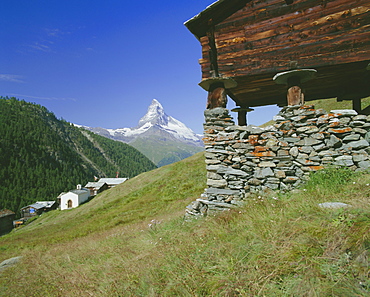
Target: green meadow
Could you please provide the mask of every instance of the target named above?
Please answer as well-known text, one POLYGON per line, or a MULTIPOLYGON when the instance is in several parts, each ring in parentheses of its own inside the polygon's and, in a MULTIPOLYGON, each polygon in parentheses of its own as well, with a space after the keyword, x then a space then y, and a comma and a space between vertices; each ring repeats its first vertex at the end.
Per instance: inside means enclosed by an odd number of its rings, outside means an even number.
POLYGON ((370 175, 365 173, 355 173, 345 169, 328 168, 312 175, 310 181, 301 188, 287 194, 274 193, 267 197, 256 196, 249 199, 243 207, 218 214, 188 221, 184 219, 185 207, 202 193, 206 184, 203 152, 184 160, 137 176, 115 188, 101 193, 89 202, 75 209, 64 211, 53 211, 42 215, 24 227, 0 238, 0 261, 17 256, 23 257, 18 264, 3 271, 0 278, 0 296, 370 296, 369 268, 370 228, 370 175), (319 203, 331 201, 348 203, 350 207, 339 209, 320 208, 319 203))

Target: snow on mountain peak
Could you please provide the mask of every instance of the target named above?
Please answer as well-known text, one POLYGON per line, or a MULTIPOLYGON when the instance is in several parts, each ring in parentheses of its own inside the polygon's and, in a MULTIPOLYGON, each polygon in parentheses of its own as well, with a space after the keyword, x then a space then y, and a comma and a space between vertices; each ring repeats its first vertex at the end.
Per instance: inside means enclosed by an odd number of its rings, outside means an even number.
POLYGON ((168 119, 169 117, 164 112, 163 106, 155 99, 153 99, 150 106, 149 106, 146 114, 139 120, 138 127, 140 127, 144 125, 149 122, 154 125, 154 124, 165 125, 168 123, 168 119))
MULTIPOLYGON (((99 131, 101 134, 103 129, 114 139, 124 139, 124 141, 129 141, 137 137, 146 136, 160 132, 171 136, 182 142, 191 143, 197 146, 202 146, 201 136, 196 134, 189 128, 186 125, 170 116, 165 113, 162 105, 155 99, 153 99, 146 113, 139 121, 138 126, 131 128, 107 129, 100 128, 99 131)), ((92 129, 93 131, 97 129, 92 129)))

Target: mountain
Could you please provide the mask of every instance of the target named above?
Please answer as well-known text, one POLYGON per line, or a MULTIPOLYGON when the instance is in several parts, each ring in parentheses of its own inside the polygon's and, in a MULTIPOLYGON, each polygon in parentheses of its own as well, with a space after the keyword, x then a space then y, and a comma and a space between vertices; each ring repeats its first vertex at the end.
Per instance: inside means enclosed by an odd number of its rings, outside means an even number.
POLYGON ((0 178, 1 182, 0 193, 0 209, 7 208, 17 212, 20 208, 36 201, 53 200, 62 192, 74 188, 78 184, 85 184, 89 181, 94 181, 94 176, 107 177, 115 177, 117 171, 121 177, 133 177, 143 172, 156 168, 152 162, 136 149, 122 142, 114 141, 77 127, 63 120, 58 120, 55 115, 42 106, 11 98, 0 97, 0 178))
POLYGON ((195 133, 183 123, 166 114, 161 104, 155 99, 153 99, 146 114, 140 119, 137 126, 133 128, 124 128, 114 129, 94 128, 83 126, 84 128, 102 136, 128 143, 139 150, 158 166, 166 165, 183 159, 203 150, 202 136, 195 133))

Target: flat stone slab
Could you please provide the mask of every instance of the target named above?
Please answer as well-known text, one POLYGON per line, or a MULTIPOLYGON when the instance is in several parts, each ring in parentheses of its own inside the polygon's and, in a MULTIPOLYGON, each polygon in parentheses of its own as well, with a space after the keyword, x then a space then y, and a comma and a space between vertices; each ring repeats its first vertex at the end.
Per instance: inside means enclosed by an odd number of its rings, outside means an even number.
POLYGON ((241 176, 245 176, 249 175, 245 172, 241 170, 235 169, 222 165, 209 165, 208 167, 207 165, 207 170, 212 171, 214 171, 220 174, 236 175, 241 176))
POLYGON ((350 109, 344 109, 342 110, 331 110, 330 113, 339 114, 347 116, 355 116, 359 114, 354 110, 350 109))
POLYGON ((213 188, 207 188, 205 191, 207 195, 239 195, 239 190, 222 189, 211 187, 213 188))
POLYGON ((0 263, 0 273, 6 269, 12 266, 13 266, 19 262, 22 258, 20 255, 19 257, 15 257, 5 260, 4 261, 0 263))
POLYGON ((335 160, 334 164, 336 165, 345 166, 350 166, 354 165, 353 161, 353 157, 350 155, 341 155, 343 156, 336 157, 335 160))
POLYGON ((220 202, 216 201, 211 201, 203 199, 197 199, 196 201, 200 202, 207 205, 211 205, 222 208, 231 208, 235 207, 235 205, 227 203, 220 202))
POLYGON ((257 126, 252 125, 248 125, 246 129, 246 131, 251 133, 254 134, 261 134, 266 131, 265 130, 265 129, 262 128, 257 126))
POLYGON ((323 202, 325 203, 321 203, 320 202, 319 207, 324 208, 334 209, 350 207, 351 205, 345 203, 337 202, 323 202))
POLYGON ((316 145, 322 143, 321 141, 311 137, 306 137, 306 138, 299 140, 301 141, 296 142, 296 145, 303 146, 309 146, 316 145))
POLYGON ((368 140, 367 142, 365 139, 360 139, 362 140, 354 141, 350 142, 344 145, 343 148, 351 148, 356 150, 366 148, 369 146, 368 140))

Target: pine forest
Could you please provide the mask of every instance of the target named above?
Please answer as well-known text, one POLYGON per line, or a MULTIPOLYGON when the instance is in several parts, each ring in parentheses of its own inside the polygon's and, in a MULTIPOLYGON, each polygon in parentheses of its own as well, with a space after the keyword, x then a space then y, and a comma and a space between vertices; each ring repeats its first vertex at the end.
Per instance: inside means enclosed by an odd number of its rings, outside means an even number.
POLYGON ((30 103, 14 98, 0 97, 0 178, 1 182, 0 193, 0 209, 9 209, 19 214, 19 208, 38 201, 53 200, 62 192, 75 188, 78 183, 84 185, 90 181, 94 181, 94 177, 116 177, 117 171, 120 177, 131 178, 143 172, 157 168, 151 161, 136 149, 124 143, 108 139, 77 127, 67 121, 57 119, 54 114, 41 105, 30 103))

